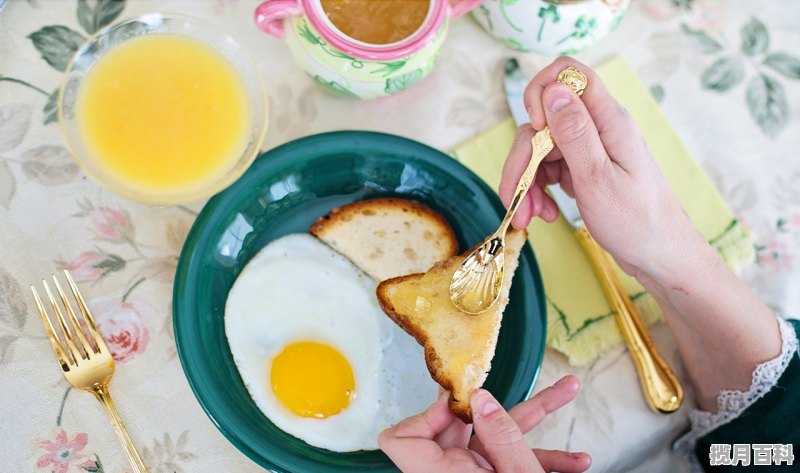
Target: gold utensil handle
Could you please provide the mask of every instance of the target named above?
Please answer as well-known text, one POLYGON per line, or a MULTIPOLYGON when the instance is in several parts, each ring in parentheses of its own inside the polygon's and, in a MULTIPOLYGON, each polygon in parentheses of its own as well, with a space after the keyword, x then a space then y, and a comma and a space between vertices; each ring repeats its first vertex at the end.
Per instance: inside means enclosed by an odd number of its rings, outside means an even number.
MULTIPOLYGON (((538 167, 547 155, 554 147, 556 146, 548 126, 535 134, 531 140, 532 148, 532 156, 517 184, 511 203, 497 233, 504 234, 523 198, 527 192, 535 177, 538 167)), ((588 82, 586 76, 575 67, 567 67, 558 74, 557 81, 568 86, 580 97, 585 90, 588 82)))
POLYGON ((134 473, 149 473, 143 462, 134 445, 110 395, 106 386, 96 386, 92 392, 99 401, 103 407, 125 452, 134 473))
POLYGON ((663 413, 672 413, 680 407, 684 394, 681 384, 655 346, 644 323, 615 272, 608 255, 593 238, 585 227, 576 231, 576 236, 589 258, 599 279, 602 284, 608 300, 617 315, 616 320, 635 363, 646 401, 653 410, 663 413))
POLYGON ((532 145, 532 156, 519 180, 512 199, 511 203, 501 224, 498 233, 504 234, 523 199, 534 180, 538 167, 546 156, 554 147, 554 143, 549 128, 545 127, 544 129, 536 133, 531 141, 532 145))

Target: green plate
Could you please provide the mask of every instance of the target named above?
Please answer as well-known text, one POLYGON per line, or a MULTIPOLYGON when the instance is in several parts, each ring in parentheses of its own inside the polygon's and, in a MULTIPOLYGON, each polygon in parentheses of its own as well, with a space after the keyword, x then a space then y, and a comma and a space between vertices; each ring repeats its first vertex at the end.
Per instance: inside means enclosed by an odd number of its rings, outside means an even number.
MULTIPOLYGON (((449 156, 422 144, 393 135, 356 131, 319 134, 294 141, 262 154, 239 180, 223 192, 210 199, 197 218, 184 244, 175 278, 173 305, 174 331, 179 357, 195 396, 218 429, 242 452, 265 468, 275 472, 391 472, 398 471, 381 451, 337 453, 313 447, 278 429, 261 413, 243 385, 229 350, 224 329, 223 314, 228 292, 241 269, 265 244, 288 233, 305 232, 321 216, 338 206, 370 197, 399 196, 415 199, 440 212, 451 223, 463 251, 495 230, 505 210, 495 193, 477 176, 449 156)), ((512 286, 509 305, 506 309, 492 369, 485 385, 507 408, 529 398, 542 361, 546 333, 544 296, 540 274, 531 248, 526 243, 512 286)))

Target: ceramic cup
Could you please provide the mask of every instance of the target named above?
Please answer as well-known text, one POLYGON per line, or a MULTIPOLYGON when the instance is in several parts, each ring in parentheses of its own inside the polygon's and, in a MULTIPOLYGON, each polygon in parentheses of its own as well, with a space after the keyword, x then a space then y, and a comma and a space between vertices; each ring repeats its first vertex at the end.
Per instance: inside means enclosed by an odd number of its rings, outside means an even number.
POLYGON ((432 69, 446 35, 449 19, 461 16, 478 4, 480 0, 461 0, 450 2, 446 0, 431 0, 427 16, 418 30, 408 37, 398 42, 380 45, 369 44, 346 36, 333 25, 323 10, 319 0, 266 0, 255 9, 255 20, 258 27, 266 33, 285 40, 297 62, 317 83, 335 94, 352 98, 370 99, 394 94, 406 89, 426 76, 432 69))
POLYGON ((485 30, 509 47, 520 51, 533 52, 550 55, 570 55, 582 50, 599 40, 615 29, 622 18, 630 0, 486 0, 473 12, 473 16, 485 30))

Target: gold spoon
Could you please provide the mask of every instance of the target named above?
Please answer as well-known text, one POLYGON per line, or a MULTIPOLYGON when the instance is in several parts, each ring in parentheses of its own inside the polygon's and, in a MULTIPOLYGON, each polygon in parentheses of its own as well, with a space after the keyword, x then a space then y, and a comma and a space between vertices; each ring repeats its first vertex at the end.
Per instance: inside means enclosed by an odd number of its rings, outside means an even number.
MULTIPOLYGON (((519 181, 511 203, 497 231, 485 239, 477 247, 454 272, 450 286, 451 300, 456 307, 465 313, 474 315, 485 311, 491 307, 498 299, 503 278, 505 235, 515 214, 534 179, 538 166, 545 157, 555 146, 549 128, 545 128, 535 134, 531 141, 533 149, 531 159, 519 181)), ((579 97, 587 87, 587 78, 583 73, 571 66, 558 73, 557 81, 569 86, 579 97)))

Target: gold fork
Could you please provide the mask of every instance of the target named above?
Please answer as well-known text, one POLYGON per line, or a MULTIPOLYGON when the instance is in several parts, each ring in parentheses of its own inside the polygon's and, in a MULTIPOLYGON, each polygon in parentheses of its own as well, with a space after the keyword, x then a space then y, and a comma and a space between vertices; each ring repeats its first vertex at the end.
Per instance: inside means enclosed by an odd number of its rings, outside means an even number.
POLYGON ((51 319, 40 298, 33 284, 30 288, 47 334, 65 377, 73 387, 90 392, 98 399, 107 415, 135 473, 148 473, 144 463, 136 450, 110 395, 108 385, 115 368, 111 354, 98 329, 83 298, 68 271, 64 270, 65 277, 85 323, 81 325, 55 274, 52 278, 56 290, 67 315, 66 319, 46 280, 42 280, 44 289, 57 320, 61 335, 59 336, 51 319), (84 325, 89 335, 85 333, 82 325, 84 325))

